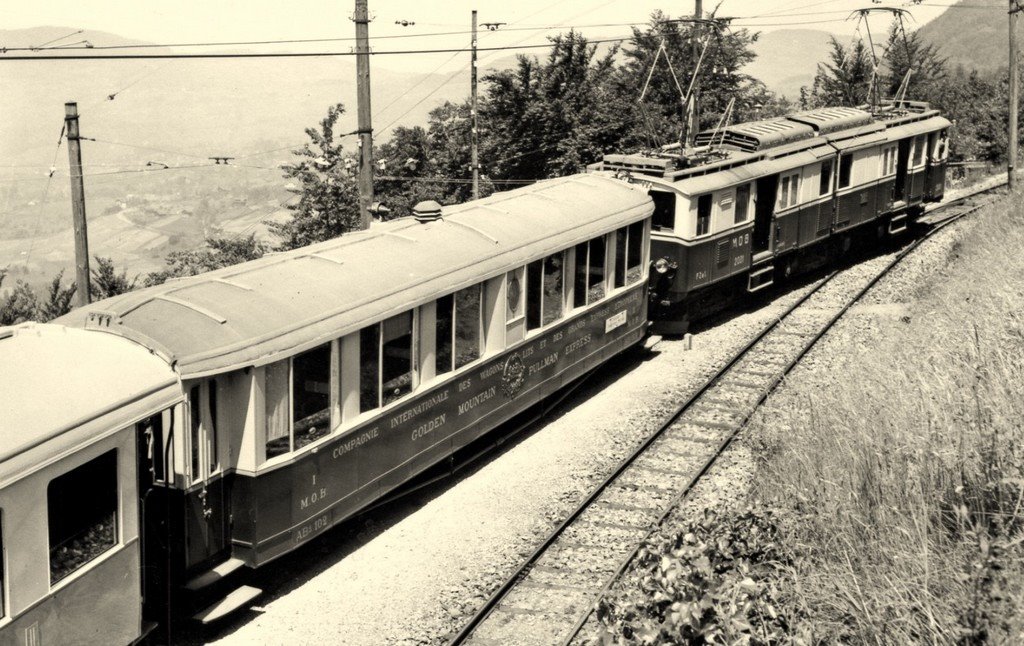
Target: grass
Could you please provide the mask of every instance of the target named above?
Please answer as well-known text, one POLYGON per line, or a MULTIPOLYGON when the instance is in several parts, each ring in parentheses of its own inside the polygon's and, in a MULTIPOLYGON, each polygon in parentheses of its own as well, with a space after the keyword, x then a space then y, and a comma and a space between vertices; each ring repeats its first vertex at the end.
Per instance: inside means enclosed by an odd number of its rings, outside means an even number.
POLYGON ((1017 194, 977 215, 977 223, 951 251, 947 269, 920 290, 905 316, 883 319, 874 329, 854 328, 851 350, 833 359, 825 382, 799 378, 779 396, 784 405, 769 405, 749 431, 759 460, 754 499, 779 511, 784 539, 795 555, 787 586, 792 630, 790 637, 806 642, 883 643, 1020 643, 1024 632, 1024 499, 1024 250, 1024 214, 1017 194))

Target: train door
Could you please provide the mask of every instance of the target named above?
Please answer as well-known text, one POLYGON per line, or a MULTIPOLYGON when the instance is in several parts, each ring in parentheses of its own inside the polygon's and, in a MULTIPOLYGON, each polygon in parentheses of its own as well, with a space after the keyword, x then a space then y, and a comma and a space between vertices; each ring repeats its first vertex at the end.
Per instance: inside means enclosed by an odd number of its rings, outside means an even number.
POLYGON ((174 533, 170 530, 171 522, 168 500, 168 465, 173 463, 170 453, 172 444, 170 433, 173 427, 171 410, 167 410, 136 423, 138 492, 139 500, 139 536, 141 564, 142 615, 145 622, 161 623, 167 625, 170 606, 168 595, 168 584, 171 573, 171 539, 174 533))
POLYGON ((770 250, 771 246, 771 237, 773 216, 779 179, 779 174, 761 178, 756 181, 755 208, 755 218, 752 242, 752 251, 753 255, 770 250))
POLYGON ((911 139, 908 138, 898 141, 897 170, 893 194, 893 198, 894 202, 905 201, 907 196, 907 173, 910 160, 910 153, 911 139))
POLYGON ((189 390, 188 404, 189 412, 189 470, 191 482, 186 499, 187 514, 186 543, 187 567, 214 562, 223 556, 229 546, 228 540, 230 517, 227 509, 230 497, 220 460, 217 420, 217 384, 215 379, 208 379, 193 385, 189 390))
POLYGON ((926 197, 931 191, 936 173, 937 165, 938 151, 937 144, 939 136, 939 132, 935 131, 928 134, 927 139, 927 146, 925 156, 926 161, 925 180, 924 184, 926 197))

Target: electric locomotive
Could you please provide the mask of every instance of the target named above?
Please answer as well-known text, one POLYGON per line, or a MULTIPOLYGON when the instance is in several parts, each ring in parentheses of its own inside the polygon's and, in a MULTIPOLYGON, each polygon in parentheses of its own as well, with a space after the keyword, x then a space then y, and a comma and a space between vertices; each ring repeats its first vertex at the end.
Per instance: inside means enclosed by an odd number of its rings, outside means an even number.
POLYGON ((172 629, 171 609, 188 607, 198 621, 210 623, 250 603, 260 591, 244 584, 242 574, 281 556, 394 492, 428 469, 646 337, 651 199, 643 188, 605 175, 583 174, 536 184, 458 206, 418 205, 415 215, 322 243, 107 299, 73 311, 53 324, 0 329, 0 391, 5 393, 0 420, 0 542, 7 560, 0 562, 0 643, 128 643, 160 625, 172 629))
POLYGON ((924 203, 943 199, 950 122, 924 102, 892 101, 875 110, 840 107, 811 110, 769 120, 737 124, 698 134, 694 149, 684 150, 677 145, 652 152, 629 155, 607 155, 590 170, 613 171, 645 182, 655 205, 652 227, 652 315, 656 330, 672 334, 685 333, 691 320, 726 302, 763 289, 803 268, 828 261, 848 251, 855 237, 867 233, 881 238, 902 233, 923 210, 924 203))

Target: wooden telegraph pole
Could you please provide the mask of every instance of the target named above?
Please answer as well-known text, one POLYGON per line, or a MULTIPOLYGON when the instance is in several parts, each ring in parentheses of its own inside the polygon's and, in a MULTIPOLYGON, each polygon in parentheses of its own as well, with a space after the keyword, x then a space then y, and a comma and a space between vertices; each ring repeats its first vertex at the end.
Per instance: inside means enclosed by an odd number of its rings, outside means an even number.
POLYGON ((75 240, 76 270, 76 304, 81 307, 90 303, 90 277, 87 226, 81 156, 77 102, 66 102, 65 107, 65 121, 68 144, 74 234, 75 240))
POLYGON ((691 46, 691 56, 694 69, 694 75, 691 99, 692 103, 691 118, 687 128, 687 147, 693 147, 700 122, 699 100, 700 96, 700 80, 699 71, 696 66, 701 54, 701 49, 699 36, 701 32, 699 22, 703 17, 702 0, 695 0, 695 7, 694 18, 698 22, 694 22, 691 46))
POLYGON ((479 199, 479 172, 478 149, 477 110, 477 87, 478 83, 477 76, 477 10, 473 9, 472 13, 471 68, 471 154, 472 176, 472 199, 479 199))
POLYGON ((368 35, 368 25, 369 21, 367 0, 355 0, 355 10, 353 18, 356 30, 357 100, 359 145, 360 149, 358 171, 358 181, 360 209, 360 228, 365 229, 370 225, 370 208, 373 202, 373 147, 371 109, 369 50, 368 35))
POLYGON ((1019 93, 1017 43, 1017 20, 1021 7, 1018 0, 1009 0, 1009 107, 1008 160, 1007 176, 1009 189, 1013 190, 1016 184, 1015 179, 1015 167, 1017 159, 1018 137, 1018 97, 1019 93))

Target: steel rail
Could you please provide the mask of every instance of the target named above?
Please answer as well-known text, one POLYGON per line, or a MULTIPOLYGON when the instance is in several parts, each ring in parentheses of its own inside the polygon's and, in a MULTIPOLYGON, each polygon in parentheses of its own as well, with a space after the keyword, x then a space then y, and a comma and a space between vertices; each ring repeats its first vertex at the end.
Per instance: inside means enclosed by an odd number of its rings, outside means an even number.
POLYGON ((768 324, 749 342, 669 416, 657 429, 640 443, 635 450, 586 497, 577 507, 535 550, 478 610, 467 624, 448 642, 449 646, 457 646, 464 643, 480 623, 484 621, 505 595, 579 516, 631 465, 703 395, 712 388, 756 345, 834 277, 839 272, 833 271, 809 291, 768 324))
MULTIPOLYGON (((803 358, 835 325, 855 305, 884 277, 921 244, 946 227, 986 206, 988 202, 972 207, 935 223, 929 230, 902 249, 832 317, 823 326, 785 367, 764 391, 751 409, 728 435, 686 486, 675 496, 670 504, 645 536, 622 562, 590 605, 561 644, 565 646, 574 641, 599 604, 633 561, 641 548, 655 533, 729 447, 761 406, 803 358)), ((947 206, 964 201, 978 194, 972 194, 950 202, 947 206)))
MULTIPOLYGON (((677 408, 578 505, 517 568, 448 642, 448 646, 458 646, 465 643, 480 624, 484 622, 507 595, 575 521, 641 456, 705 394, 714 387, 765 338, 793 313, 824 288, 840 271, 834 269, 796 301, 765 326, 723 366, 677 408)), ((724 440, 688 483, 675 497, 645 536, 622 562, 562 643, 567 644, 576 638, 601 600, 635 558, 641 547, 665 521, 678 504, 707 473, 767 398, 805 355, 835 324, 838 320, 907 255, 940 230, 986 205, 981 204, 936 223, 924 234, 905 247, 841 308, 782 371, 761 394, 750 410, 724 440)), ((999 188, 1001 183, 956 198, 926 211, 943 210, 983 193, 999 188)))

